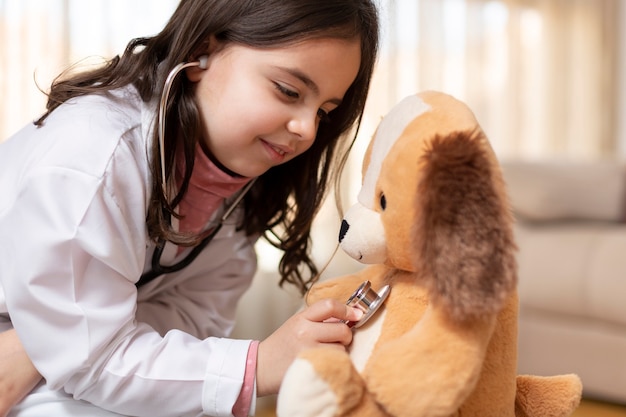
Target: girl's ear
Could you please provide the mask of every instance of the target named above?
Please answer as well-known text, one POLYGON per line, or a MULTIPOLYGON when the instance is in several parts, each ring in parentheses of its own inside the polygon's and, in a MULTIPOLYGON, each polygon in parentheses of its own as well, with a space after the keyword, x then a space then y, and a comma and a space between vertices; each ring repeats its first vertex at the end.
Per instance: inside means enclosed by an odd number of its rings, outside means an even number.
POLYGON ((194 58, 189 62, 197 62, 198 65, 187 68, 185 71, 187 78, 192 82, 198 82, 202 77, 204 71, 209 67, 212 55, 223 47, 223 43, 217 40, 214 35, 212 35, 207 42, 203 44, 203 47, 199 49, 198 53, 194 53, 194 58))
MULTIPOLYGON (((210 56, 206 55, 202 57, 205 63, 204 68, 201 66, 196 66, 190 67, 185 69, 185 73, 187 77, 190 81, 195 83, 200 81, 202 77, 204 71, 208 68, 210 56)), ((198 61, 201 62, 203 61, 198 61)))

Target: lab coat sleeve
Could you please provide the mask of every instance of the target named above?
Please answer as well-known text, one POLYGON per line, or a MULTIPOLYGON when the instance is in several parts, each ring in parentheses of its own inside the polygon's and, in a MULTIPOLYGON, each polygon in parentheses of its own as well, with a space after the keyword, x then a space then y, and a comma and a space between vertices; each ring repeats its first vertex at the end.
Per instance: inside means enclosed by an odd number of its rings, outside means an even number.
MULTIPOLYGON (((111 192, 111 178, 94 176, 60 167, 46 167, 33 170, 23 181, 11 204, 6 205, 0 219, 2 261, 0 276, 12 322, 31 359, 52 389, 61 389, 103 408, 125 415, 148 416, 181 416, 205 414, 228 417, 241 388, 249 342, 217 338, 200 339, 175 329, 162 336, 151 327, 135 320, 137 293, 134 283, 143 268, 145 252, 145 230, 131 225, 143 224, 144 211, 132 205, 143 203, 142 198, 121 199, 111 192)), ((110 163, 125 163, 118 158, 110 163)))
MULTIPOLYGON (((240 221, 236 218, 244 213, 240 210, 236 210, 231 220, 226 221, 220 232, 191 264, 179 272, 165 275, 140 288, 137 315, 138 321, 147 323, 162 334, 166 334, 171 329, 178 329, 202 338, 213 336, 228 336, 234 327, 237 304, 243 293, 248 289, 256 269, 256 254, 254 250, 254 239, 246 236, 243 231, 237 231, 236 224, 240 221)), ((231 410, 234 400, 224 395, 224 369, 237 369, 237 375, 232 378, 233 392, 239 392, 242 382, 239 378, 242 351, 223 355, 223 361, 210 361, 206 376, 203 393, 203 410, 211 410, 210 415, 218 415, 220 409, 231 410), (233 359, 237 363, 229 363, 233 359)), ((257 401, 252 401, 250 412, 254 416, 257 401)), ((242 349, 242 345, 236 344, 237 349, 242 349)))

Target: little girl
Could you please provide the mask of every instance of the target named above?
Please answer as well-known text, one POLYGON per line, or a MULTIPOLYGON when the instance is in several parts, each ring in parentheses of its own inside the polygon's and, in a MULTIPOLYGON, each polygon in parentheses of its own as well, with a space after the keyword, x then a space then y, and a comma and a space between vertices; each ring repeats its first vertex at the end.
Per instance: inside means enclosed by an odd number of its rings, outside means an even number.
POLYGON ((0 331, 0 393, 8 392, 3 401, 8 408, 34 387, 10 412, 10 416, 197 416, 242 416, 254 414, 256 396, 276 393, 286 369, 300 350, 319 345, 342 349, 351 342, 351 330, 339 320, 358 320, 359 314, 338 301, 324 300, 296 314, 263 342, 227 339, 233 325, 237 301, 248 287, 257 267, 253 243, 263 235, 284 252, 279 268, 282 283, 294 284, 304 293, 318 272, 310 257, 310 226, 327 190, 343 162, 361 118, 376 57, 378 29, 377 11, 371 0, 182 0, 164 29, 157 36, 132 40, 123 54, 92 70, 62 74, 52 85, 45 114, 0 145, 0 331))

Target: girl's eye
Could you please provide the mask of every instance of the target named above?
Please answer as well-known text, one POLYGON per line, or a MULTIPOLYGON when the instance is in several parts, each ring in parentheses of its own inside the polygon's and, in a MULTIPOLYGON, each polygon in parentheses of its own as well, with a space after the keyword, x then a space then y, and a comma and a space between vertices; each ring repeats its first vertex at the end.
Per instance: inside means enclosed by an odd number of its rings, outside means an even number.
MULTIPOLYGON (((276 82, 274 82, 275 87, 279 92, 290 100, 296 100, 300 98, 300 94, 298 92, 288 88, 281 84, 276 82)), ((317 116, 320 122, 326 123, 330 121, 330 117, 329 112, 324 110, 320 108, 317 112, 317 116)))
POLYGON ((297 92, 290 89, 278 83, 273 83, 275 84, 275 88, 282 94, 291 99, 295 99, 299 98, 299 94, 297 92))
POLYGON ((319 109, 317 114, 320 121, 320 122, 325 123, 330 121, 330 117, 329 112, 326 111, 322 109, 319 109))

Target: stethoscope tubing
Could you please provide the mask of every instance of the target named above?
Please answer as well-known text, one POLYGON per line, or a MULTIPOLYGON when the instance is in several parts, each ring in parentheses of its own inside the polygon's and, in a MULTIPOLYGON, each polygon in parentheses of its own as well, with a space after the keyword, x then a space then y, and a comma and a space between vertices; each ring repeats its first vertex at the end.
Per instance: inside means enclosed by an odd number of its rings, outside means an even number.
POLYGON ((176 76, 185 68, 202 65, 199 61, 197 62, 184 62, 177 65, 169 72, 164 84, 163 92, 162 92, 159 103, 158 118, 158 136, 161 172, 161 184, 164 196, 167 196, 167 187, 165 167, 165 145, 164 141, 167 107, 167 103, 173 82, 176 76))
POLYGON ((160 262, 164 248, 166 242, 161 239, 158 242, 153 253, 151 263, 151 269, 141 275, 140 279, 137 281, 136 286, 139 287, 144 285, 165 274, 176 272, 188 266, 213 239, 222 227, 222 223, 218 223, 211 231, 198 245, 194 247, 187 256, 180 261, 172 265, 162 265, 160 262))

